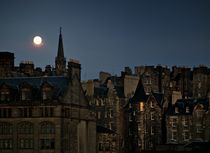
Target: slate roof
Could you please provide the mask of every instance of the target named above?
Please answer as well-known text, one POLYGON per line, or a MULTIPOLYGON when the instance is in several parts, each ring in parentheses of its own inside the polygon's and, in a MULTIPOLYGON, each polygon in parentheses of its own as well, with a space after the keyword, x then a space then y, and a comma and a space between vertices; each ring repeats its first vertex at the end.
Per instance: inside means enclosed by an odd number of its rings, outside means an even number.
POLYGON ((32 87, 33 97, 34 95, 37 99, 39 97, 40 93, 41 85, 46 82, 46 83, 50 84, 53 88, 53 98, 58 98, 58 96, 62 96, 68 85, 69 80, 68 79, 67 77, 61 76, 49 76, 45 77, 45 76, 43 77, 22 77, 0 78, 0 86, 3 84, 5 84, 12 88, 16 90, 19 90, 21 84, 26 83, 32 87))
POLYGON ((163 106, 163 102, 165 101, 163 101, 164 95, 161 93, 156 93, 152 92, 152 94, 155 98, 159 106, 162 107, 163 106))
POLYGON ((207 98, 201 98, 197 99, 178 99, 174 105, 170 108, 169 109, 167 113, 169 115, 189 115, 193 113, 193 111, 194 107, 198 104, 202 104, 204 106, 204 110, 207 111, 208 111, 209 106, 209 102, 207 98), (177 106, 179 110, 179 113, 177 113, 176 114, 175 109, 177 106), (186 107, 189 107, 189 112, 186 112, 186 107))
POLYGON ((134 95, 130 100, 131 103, 139 103, 140 101, 144 101, 145 102, 146 101, 148 97, 146 96, 142 82, 141 78, 139 81, 135 92, 134 95))
POLYGON ((100 86, 98 87, 94 87, 94 96, 104 97, 107 96, 108 88, 107 88, 104 86, 100 86))

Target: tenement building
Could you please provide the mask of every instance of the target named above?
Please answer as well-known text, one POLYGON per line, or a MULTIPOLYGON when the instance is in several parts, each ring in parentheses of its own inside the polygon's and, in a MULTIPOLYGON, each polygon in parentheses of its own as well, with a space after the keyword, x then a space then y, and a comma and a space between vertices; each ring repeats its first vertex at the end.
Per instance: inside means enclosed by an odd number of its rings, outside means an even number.
POLYGON ((79 62, 71 59, 68 63, 68 67, 66 69, 62 40, 62 36, 60 31, 58 53, 56 59, 56 74, 47 67, 47 71, 50 76, 46 75, 39 69, 35 69, 35 72, 30 69, 34 69, 32 63, 22 63, 20 68, 15 68, 19 71, 15 72, 17 73, 5 71, 8 66, 8 70, 13 70, 14 66, 14 53, 3 52, 4 58, 1 56, 1 72, 3 72, 4 70, 6 75, 1 75, 0 82, 0 153, 79 153, 96 153, 96 126, 95 117, 90 113, 87 99, 85 97, 80 81, 80 76, 81 66, 79 62), (3 63, 7 63, 5 66, 3 63))

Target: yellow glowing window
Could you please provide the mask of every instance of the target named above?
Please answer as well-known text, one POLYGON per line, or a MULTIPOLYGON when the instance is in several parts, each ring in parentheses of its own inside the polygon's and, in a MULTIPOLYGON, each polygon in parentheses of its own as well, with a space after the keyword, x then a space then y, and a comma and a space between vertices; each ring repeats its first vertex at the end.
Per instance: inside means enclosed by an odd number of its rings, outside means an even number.
POLYGON ((140 112, 144 111, 144 103, 142 102, 140 102, 139 107, 140 105, 139 109, 140 107, 140 112))

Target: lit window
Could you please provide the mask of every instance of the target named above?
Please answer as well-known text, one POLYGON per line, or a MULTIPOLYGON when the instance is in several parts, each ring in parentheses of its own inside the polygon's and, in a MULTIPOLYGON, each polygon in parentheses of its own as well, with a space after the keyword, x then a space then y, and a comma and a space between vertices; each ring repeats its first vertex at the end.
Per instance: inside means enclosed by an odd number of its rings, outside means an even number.
POLYGON ((140 112, 143 112, 144 110, 144 103, 142 102, 140 102, 140 112))

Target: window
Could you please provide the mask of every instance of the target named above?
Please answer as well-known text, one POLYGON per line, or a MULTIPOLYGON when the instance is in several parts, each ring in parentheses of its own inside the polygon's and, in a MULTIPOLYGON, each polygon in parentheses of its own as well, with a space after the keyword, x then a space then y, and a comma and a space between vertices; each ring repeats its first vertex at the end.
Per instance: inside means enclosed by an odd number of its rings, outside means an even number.
POLYGON ((186 108, 186 113, 190 113, 190 110, 188 105, 186 108))
POLYGON ((0 150, 3 149, 12 149, 13 147, 13 143, 12 139, 0 139, 0 150))
POLYGON ((40 109, 40 113, 42 117, 53 117, 54 115, 54 108, 52 107, 41 107, 40 109))
POLYGON ((19 116, 22 117, 32 117, 32 108, 19 108, 19 116))
POLYGON ((105 111, 105 118, 107 118, 107 111, 105 111))
POLYGON ((19 139, 18 143, 19 141, 19 148, 22 149, 32 149, 33 147, 33 143, 34 143, 32 138, 23 139, 25 138, 21 139, 19 139))
POLYGON ((154 120, 155 119, 154 112, 152 112, 150 113, 151 119, 152 120, 154 120))
POLYGON ((177 118, 171 118, 171 126, 174 128, 178 127, 177 126, 177 120, 178 122, 177 118))
POLYGON ((104 106, 104 102, 102 98, 101 101, 101 106, 104 106))
POLYGON ((0 108, 0 118, 10 118, 12 115, 12 109, 10 108, 0 108))
POLYGON ((9 91, 1 91, 1 101, 10 101, 10 95, 9 91))
POLYGON ((111 108, 109 111, 109 117, 112 118, 113 118, 113 110, 111 108))
POLYGON ((150 103, 150 107, 153 108, 154 108, 154 101, 151 101, 150 103))
POLYGON ((154 126, 151 126, 151 135, 154 135, 155 131, 155 130, 154 126))
POLYGON ((104 150, 103 147, 104 149, 103 144, 101 141, 99 144, 99 151, 103 151, 104 150))
POLYGON ((172 131, 171 135, 172 133, 171 138, 172 141, 176 141, 177 139, 177 132, 176 131, 172 131))
POLYGON ((177 107, 175 107, 175 113, 179 113, 179 108, 177 107))
POLYGON ((32 123, 30 122, 22 122, 18 123, 18 133, 21 134, 33 134, 34 128, 32 123))
POLYGON ((187 132, 186 130, 183 134, 183 140, 185 141, 189 141, 190 137, 188 130, 187 132))
POLYGON ((23 88, 22 90, 21 88, 21 100, 25 101, 26 100, 30 100, 31 98, 31 90, 27 88, 23 88))
POLYGON ((196 123, 196 133, 202 133, 203 131, 202 125, 198 123, 197 125, 196 123))
MULTIPOLYGON (((66 117, 70 117, 71 115, 71 113, 70 108, 65 108, 63 112, 64 112, 64 116, 66 117)), ((53 114, 53 109, 51 113, 53 114)))
POLYGON ((13 129, 12 124, 5 122, 0 122, 0 135, 11 135, 13 133, 13 129))
POLYGON ((184 118, 183 121, 183 125, 184 127, 188 127, 189 126, 189 122, 187 118, 184 118))
POLYGON ((96 99, 96 106, 99 106, 99 101, 100 100, 96 99))
POLYGON ((129 117, 129 122, 132 122, 132 114, 130 112, 129 117))
POLYGON ((43 149, 41 150, 46 149, 55 149, 55 140, 53 139, 41 139, 40 142, 40 149, 43 149))
POLYGON ((143 112, 144 110, 144 103, 142 102, 140 102, 140 112, 143 112))
POLYGON ((52 97, 52 89, 49 87, 44 87, 42 90, 42 99, 45 100, 50 100, 52 97))
POLYGON ((49 122, 42 122, 40 128, 41 134, 55 134, 55 125, 53 123, 49 122))
POLYGON ((113 123, 111 121, 109 124, 109 129, 111 129, 112 131, 113 127, 113 123))
POLYGON ((101 117, 101 112, 98 112, 97 117, 99 120, 101 117))

